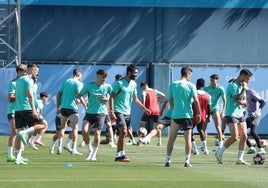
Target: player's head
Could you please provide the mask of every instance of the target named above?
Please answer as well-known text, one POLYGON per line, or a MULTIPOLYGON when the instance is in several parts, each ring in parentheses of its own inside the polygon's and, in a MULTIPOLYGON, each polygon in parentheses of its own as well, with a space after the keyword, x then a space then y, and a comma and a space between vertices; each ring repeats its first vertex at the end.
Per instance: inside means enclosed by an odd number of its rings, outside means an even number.
POLYGON ((187 66, 188 67, 182 67, 181 72, 181 77, 186 78, 188 81, 191 77, 192 75, 192 71, 193 72, 191 68, 187 66))
POLYGON ((100 69, 96 72, 97 76, 97 81, 103 83, 104 83, 106 79, 108 74, 107 73, 105 70, 100 69))
POLYGON ((138 75, 138 68, 134 65, 132 64, 128 66, 127 69, 127 77, 132 80, 135 80, 138 75))
POLYGON ((27 72, 27 66, 23 64, 19 64, 16 68, 16 71, 19 76, 22 76, 26 74, 27 72))
POLYGON ((33 80, 36 81, 38 77, 39 70, 39 66, 38 65, 33 63, 29 63, 27 66, 27 71, 29 75, 32 75, 33 80))
POLYGON ((73 70, 73 77, 76 77, 79 81, 82 77, 83 73, 81 69, 77 68, 73 70))
POLYGON ((210 77, 210 82, 212 85, 216 85, 218 82, 219 77, 218 76, 217 74, 212 74, 210 77))
POLYGON ((199 78, 198 80, 197 78, 196 84, 196 88, 199 89, 203 88, 205 85, 205 80, 203 78, 199 78))
POLYGON ((121 80, 122 79, 122 75, 120 74, 116 74, 115 79, 117 81, 121 80))
POLYGON ((239 78, 240 77, 242 81, 248 82, 253 74, 252 73, 249 69, 242 69, 239 74, 239 78))
POLYGON ((140 87, 142 90, 146 89, 147 86, 148 88, 148 83, 144 81, 140 83, 140 87))

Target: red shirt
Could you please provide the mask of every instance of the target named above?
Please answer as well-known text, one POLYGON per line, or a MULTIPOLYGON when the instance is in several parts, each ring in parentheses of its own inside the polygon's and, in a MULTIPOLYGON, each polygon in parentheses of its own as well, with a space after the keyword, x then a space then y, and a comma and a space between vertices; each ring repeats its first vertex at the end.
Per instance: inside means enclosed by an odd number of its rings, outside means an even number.
POLYGON ((146 94, 145 107, 149 109, 151 111, 151 115, 160 115, 160 112, 158 104, 158 99, 156 90, 152 89, 148 89, 144 91, 146 92, 146 94))
POLYGON ((194 106, 195 105, 192 105, 193 113, 193 124, 195 125, 200 124, 204 124, 206 121, 207 117, 209 117, 210 111, 210 107, 209 103, 210 99, 210 95, 206 92, 202 90, 197 90, 199 91, 197 96, 198 98, 199 103, 200 107, 201 121, 202 122, 197 123, 197 121, 196 116, 197 112, 194 106))

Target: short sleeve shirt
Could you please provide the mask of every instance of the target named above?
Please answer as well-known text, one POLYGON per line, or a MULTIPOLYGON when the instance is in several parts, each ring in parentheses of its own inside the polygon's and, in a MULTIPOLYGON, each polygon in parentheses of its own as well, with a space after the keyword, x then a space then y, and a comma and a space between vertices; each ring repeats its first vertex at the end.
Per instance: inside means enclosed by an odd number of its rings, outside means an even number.
MULTIPOLYGON (((8 94, 15 94, 16 84, 16 80, 12 80, 8 85, 8 94)), ((15 100, 14 102, 10 102, 8 106, 8 109, 7 114, 13 114, 15 113, 15 109, 16 105, 15 100)))
POLYGON ((220 107, 219 102, 220 97, 221 97, 225 98, 226 96, 225 95, 225 91, 223 87, 218 85, 215 88, 210 85, 208 85, 204 87, 204 90, 210 94, 211 98, 211 112, 213 112, 220 111, 220 107))
POLYGON ((239 118, 244 116, 243 113, 243 107, 237 103, 235 98, 234 97, 240 94, 242 90, 242 85, 235 81, 231 81, 228 85, 227 87, 226 94, 226 110, 225 115, 228 116, 233 116, 239 118))
POLYGON ((76 110, 78 110, 78 107, 76 103, 77 96, 79 92, 80 92, 83 87, 83 83, 78 80, 74 79, 75 78, 71 78, 67 80, 62 84, 60 91, 62 92, 61 101, 61 108, 71 109, 76 110))
POLYGON ((131 79, 129 83, 125 78, 121 80, 114 83, 113 91, 112 92, 118 95, 114 98, 114 112, 119 112, 125 115, 130 115, 131 111, 131 104, 133 100, 133 96, 136 95, 137 95, 137 85, 135 81, 132 80, 131 79))
POLYGON ((85 84, 82 90, 81 91, 81 95, 83 95, 87 94, 88 96, 88 107, 86 112, 92 114, 108 114, 106 104, 107 106, 107 102, 100 102, 98 98, 101 97, 106 97, 110 96, 111 92, 112 92, 112 88, 110 84, 105 83, 99 86, 94 82, 86 84, 85 84))
POLYGON ((192 118, 193 116, 192 106, 193 98, 198 95, 197 94, 196 88, 194 84, 188 81, 184 80, 179 80, 174 82, 169 85, 169 99, 172 98, 173 98, 174 107, 173 108, 172 119, 192 118))

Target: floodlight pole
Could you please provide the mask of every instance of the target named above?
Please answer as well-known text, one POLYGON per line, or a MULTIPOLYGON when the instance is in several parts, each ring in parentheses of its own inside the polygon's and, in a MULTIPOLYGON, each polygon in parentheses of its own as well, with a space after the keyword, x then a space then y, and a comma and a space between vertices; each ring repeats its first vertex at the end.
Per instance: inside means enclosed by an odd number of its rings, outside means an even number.
POLYGON ((15 11, 16 15, 17 31, 17 55, 15 63, 16 63, 16 66, 20 64, 21 64, 21 5, 20 0, 15 0, 16 6, 15 11))

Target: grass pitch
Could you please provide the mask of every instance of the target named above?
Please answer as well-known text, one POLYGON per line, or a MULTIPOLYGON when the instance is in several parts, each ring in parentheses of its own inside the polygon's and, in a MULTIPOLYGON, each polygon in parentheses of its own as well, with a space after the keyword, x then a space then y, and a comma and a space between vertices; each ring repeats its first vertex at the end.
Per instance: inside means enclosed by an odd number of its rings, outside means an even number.
MULTIPOLYGON (((74 156, 65 151, 60 155, 55 154, 51 155, 48 151, 52 136, 52 134, 47 134, 42 139, 46 146, 38 146, 39 150, 33 150, 26 146, 22 156, 29 158, 28 165, 19 166, 6 162, 7 148, 7 136, 0 136, 0 188, 10 188, 25 187, 29 188, 36 187, 54 187, 58 188, 79 187, 107 187, 111 188, 115 187, 138 188, 136 187, 153 188, 163 187, 176 188, 180 187, 187 188, 200 188, 204 187, 209 188, 225 188, 252 187, 256 188, 267 187, 268 183, 267 175, 268 171, 267 161, 262 165, 241 166, 235 164, 237 156, 237 148, 238 143, 233 144, 224 154, 222 165, 217 164, 214 154, 212 150, 217 148, 214 145, 215 138, 209 136, 208 143, 210 154, 206 156, 201 151, 199 156, 191 156, 192 168, 184 168, 184 141, 182 135, 177 138, 172 156, 172 160, 171 167, 167 168, 164 167, 166 152, 167 137, 163 137, 163 146, 156 146, 157 139, 154 137, 149 145, 137 146, 127 145, 126 150, 127 156, 133 161, 129 163, 114 162, 114 158, 116 150, 108 145, 101 145, 99 149, 96 162, 89 161, 85 161, 87 151, 85 147, 77 149, 85 155, 81 156, 74 156), (70 163, 74 166, 70 168, 64 167, 66 163, 70 163)), ((248 162, 252 162, 252 155, 245 154, 245 158, 248 162)), ((198 146, 202 145, 196 135, 198 146)), ((82 135, 79 135, 80 140, 82 135)))

